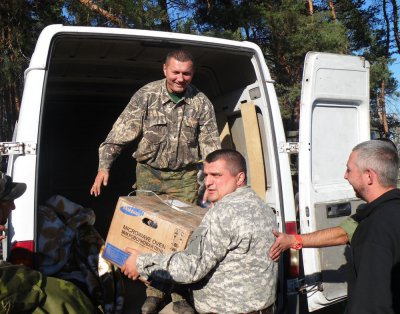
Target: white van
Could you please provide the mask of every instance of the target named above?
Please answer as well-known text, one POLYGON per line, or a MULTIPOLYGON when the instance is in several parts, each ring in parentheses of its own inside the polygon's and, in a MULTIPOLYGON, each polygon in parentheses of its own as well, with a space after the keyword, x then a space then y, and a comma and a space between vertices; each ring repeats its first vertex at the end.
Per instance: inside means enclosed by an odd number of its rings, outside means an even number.
MULTIPOLYGON (((15 181, 27 183, 27 192, 16 201, 17 210, 13 212, 9 225, 8 250, 11 257, 14 247, 23 247, 35 252, 35 241, 40 231, 35 227, 37 207, 54 194, 63 195, 74 202, 94 209, 97 217, 96 227, 105 238, 118 197, 129 193, 135 180, 135 161, 131 156, 134 146, 124 152, 114 164, 108 186, 98 198, 91 196, 89 190, 97 172, 98 160, 98 148, 135 91, 145 84, 163 77, 162 66, 167 52, 178 47, 191 51, 196 61, 196 72, 193 83, 209 97, 214 106, 223 146, 235 148, 245 156, 248 163, 249 183, 275 212, 280 231, 305 233, 337 225, 354 211, 359 202, 350 186, 343 178, 347 158, 353 146, 369 138, 369 63, 360 57, 313 52, 308 53, 305 59, 302 90, 299 143, 286 143, 279 105, 272 80, 260 47, 252 43, 232 41, 216 38, 172 33, 127 29, 52 25, 45 28, 39 38, 29 66, 25 73, 25 84, 19 120, 15 132, 15 143, 1 143, 2 154, 9 154, 8 173, 15 181), (298 152, 299 183, 298 206, 295 201, 289 156, 298 152)), ((320 249, 306 249, 288 252, 280 262, 280 278, 278 290, 278 306, 281 313, 301 313, 304 298, 309 311, 314 311, 346 298, 345 268, 347 256, 346 246, 320 249)))

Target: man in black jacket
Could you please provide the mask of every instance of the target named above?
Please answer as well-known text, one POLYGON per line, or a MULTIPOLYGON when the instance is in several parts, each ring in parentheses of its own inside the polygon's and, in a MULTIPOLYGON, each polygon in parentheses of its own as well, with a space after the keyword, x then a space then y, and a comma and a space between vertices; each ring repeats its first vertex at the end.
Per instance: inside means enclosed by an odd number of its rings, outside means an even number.
POLYGON ((359 224, 353 236, 351 246, 353 257, 353 263, 349 280, 348 293, 349 300, 346 313, 400 313, 400 190, 396 188, 399 164, 399 160, 397 152, 391 143, 380 141, 366 141, 354 147, 349 157, 345 174, 345 178, 352 186, 357 196, 367 202, 366 206, 361 207, 352 218, 359 224))

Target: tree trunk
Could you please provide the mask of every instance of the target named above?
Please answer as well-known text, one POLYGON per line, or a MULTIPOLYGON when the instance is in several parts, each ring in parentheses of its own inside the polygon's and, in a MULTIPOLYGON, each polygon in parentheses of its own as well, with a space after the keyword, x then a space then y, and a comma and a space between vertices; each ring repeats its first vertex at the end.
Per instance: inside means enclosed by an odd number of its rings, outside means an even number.
POLYGON ((14 118, 15 118, 16 120, 19 115, 20 110, 21 102, 19 95, 18 89, 16 83, 14 82, 11 87, 13 95, 13 100, 14 108, 13 112, 15 116, 14 118))
POLYGON ((386 32, 385 51, 385 56, 387 57, 389 56, 390 42, 390 23, 389 19, 387 15, 386 6, 386 0, 383 0, 382 5, 382 9, 384 18, 386 25, 386 32))
MULTIPOLYGON (((0 123, 1 123, 0 141, 10 141, 12 138, 13 129, 19 113, 20 105, 19 94, 18 89, 20 82, 12 71, 7 72, 7 77, 3 77, 0 83, 1 105, 0 123)), ((0 59, 0 63, 6 62, 12 64, 17 64, 17 57, 15 54, 15 49, 13 46, 14 34, 9 26, 5 26, 1 31, 0 42, 0 47, 1 51, 6 52, 0 59)))
POLYGON ((167 0, 158 0, 158 4, 160 7, 162 12, 161 25, 161 30, 166 31, 172 31, 172 30, 169 17, 167 4, 167 0))
POLYGON ((380 97, 378 93, 376 96, 376 101, 377 107, 376 105, 377 113, 379 118, 379 122, 382 126, 383 125, 382 112, 380 107, 381 107, 380 101, 380 97))
POLYGON ((336 18, 335 7, 332 0, 328 0, 328 2, 331 13, 332 20, 336 21, 336 18))
POLYGON ((123 21, 119 18, 111 13, 101 8, 90 0, 79 0, 81 4, 82 4, 89 8, 89 9, 98 13, 110 21, 116 24, 121 27, 122 27, 125 25, 123 21))
POLYGON ((212 0, 207 0, 207 9, 209 13, 212 9, 212 0))
POLYGON ((385 100, 385 81, 382 81, 381 95, 382 111, 383 126, 386 137, 390 136, 389 135, 389 131, 387 119, 386 113, 385 100))
POLYGON ((398 26, 398 9, 396 0, 391 0, 391 1, 393 8, 393 25, 394 35, 397 47, 398 52, 400 53, 400 42, 398 26))
POLYGON ((309 12, 310 16, 313 16, 314 9, 313 8, 313 2, 312 0, 308 0, 309 12))

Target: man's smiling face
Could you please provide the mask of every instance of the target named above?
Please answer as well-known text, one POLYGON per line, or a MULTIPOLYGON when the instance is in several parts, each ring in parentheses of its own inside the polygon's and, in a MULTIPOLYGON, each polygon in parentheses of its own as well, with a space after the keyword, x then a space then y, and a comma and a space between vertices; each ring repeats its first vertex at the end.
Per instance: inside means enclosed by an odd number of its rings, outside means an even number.
POLYGON ((186 61, 182 62, 177 60, 174 58, 170 58, 166 64, 164 64, 163 68, 164 74, 166 78, 167 87, 168 91, 177 94, 183 93, 191 82, 194 74, 193 63, 192 61, 186 61))

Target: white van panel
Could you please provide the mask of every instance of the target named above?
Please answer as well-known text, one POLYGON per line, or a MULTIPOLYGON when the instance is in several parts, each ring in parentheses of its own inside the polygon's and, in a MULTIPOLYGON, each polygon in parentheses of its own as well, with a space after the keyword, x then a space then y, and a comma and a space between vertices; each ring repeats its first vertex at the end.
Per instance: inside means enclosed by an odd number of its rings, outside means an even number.
MULTIPOLYGON (((345 172, 347 160, 352 148, 357 144, 370 138, 369 114, 369 63, 362 58, 353 56, 338 55, 325 53, 309 53, 306 57, 303 79, 301 102, 299 165, 299 206, 301 233, 307 233, 322 229, 339 225, 350 213, 355 211, 358 202, 351 186, 343 177, 345 172), (341 208, 337 213, 333 209, 341 208)), ((318 249, 302 249, 305 280, 309 310, 314 311, 326 305, 344 298, 347 294, 346 279, 346 269, 348 253, 343 245, 338 247, 318 249)))
POLYGON ((16 210, 13 211, 10 219, 9 220, 8 240, 12 242, 17 241, 28 241, 34 239, 35 223, 34 225, 35 219, 34 204, 33 200, 35 199, 35 183, 36 155, 30 155, 28 156, 23 156, 17 157, 14 163, 14 170, 12 174, 14 182, 23 182, 27 184, 27 190, 21 197, 15 200, 16 210), (21 224, 12 224, 13 220, 26 222, 21 224))
MULTIPOLYGON (((277 213, 280 231, 284 230, 284 221, 296 221, 296 214, 294 196, 289 157, 287 153, 279 150, 278 148, 286 142, 285 134, 282 123, 276 93, 272 82, 267 82, 266 86, 267 88, 267 93, 270 97, 272 104, 268 108, 273 114, 263 116, 272 116, 272 120, 266 122, 270 125, 270 135, 275 134, 277 148, 276 149, 277 153, 275 158, 272 157, 271 163, 278 169, 281 176, 274 181, 267 184, 271 184, 282 190, 281 191, 282 199, 283 203, 281 207, 283 210, 277 209, 277 213)), ((267 194, 267 204, 269 198, 267 194)), ((270 206, 274 207, 271 203, 270 206)))
MULTIPOLYGON (((35 221, 35 209, 36 163, 36 155, 24 155, 20 156, 10 156, 9 163, 10 167, 9 172, 15 182, 23 182, 27 184, 27 190, 22 196, 15 201, 16 209, 12 214, 9 225, 8 238, 9 241, 28 241, 34 239, 35 221), (12 224, 13 220, 24 223, 12 224)), ((26 77, 24 89, 24 94, 22 100, 15 140, 17 142, 37 144, 39 120, 41 109, 41 102, 43 91, 43 86, 45 71, 36 68, 26 72, 26 77)))

